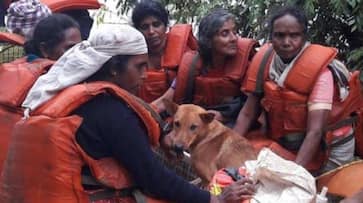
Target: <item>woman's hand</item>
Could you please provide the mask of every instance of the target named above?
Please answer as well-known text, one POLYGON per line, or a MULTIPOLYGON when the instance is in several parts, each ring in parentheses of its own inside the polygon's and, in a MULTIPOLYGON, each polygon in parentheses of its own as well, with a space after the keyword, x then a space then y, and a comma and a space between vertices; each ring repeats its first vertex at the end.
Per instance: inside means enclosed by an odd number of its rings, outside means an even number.
POLYGON ((243 200, 250 199, 255 192, 256 188, 255 189, 255 184, 253 184, 252 180, 245 178, 243 178, 223 189, 223 193, 217 196, 211 196, 211 203, 239 203, 243 200))

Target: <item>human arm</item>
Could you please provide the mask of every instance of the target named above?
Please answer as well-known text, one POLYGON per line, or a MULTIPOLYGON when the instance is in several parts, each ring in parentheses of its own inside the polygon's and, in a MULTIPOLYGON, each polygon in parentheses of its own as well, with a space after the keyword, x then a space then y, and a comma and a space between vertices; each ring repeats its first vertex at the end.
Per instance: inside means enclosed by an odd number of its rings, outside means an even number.
MULTIPOLYGON (((169 200, 175 202, 206 203, 213 202, 226 202, 225 199, 238 198, 240 201, 243 196, 236 197, 241 189, 238 187, 230 188, 236 192, 225 194, 227 195, 216 197, 212 196, 206 191, 201 190, 195 186, 190 184, 166 168, 156 159, 154 154, 150 147, 147 136, 137 116, 126 104, 106 96, 102 96, 86 104, 75 113, 84 118, 82 123, 76 134, 77 141, 87 154, 96 159, 112 156, 121 163, 130 174, 136 186, 158 198, 169 200)), ((247 194, 245 188, 241 194, 247 194)), ((243 183, 235 183, 238 185, 243 185, 243 183)))
POLYGON ((314 110, 308 112, 307 120, 307 132, 304 140, 298 152, 295 162, 300 165, 305 166, 310 162, 315 155, 318 150, 320 146, 321 139, 323 138, 324 130, 325 125, 326 127, 326 122, 328 118, 330 111, 331 110, 314 110))
POLYGON ((261 112, 260 99, 261 98, 256 95, 252 94, 249 94, 247 100, 245 104, 240 111, 237 119, 236 124, 233 129, 234 130, 242 136, 244 136, 248 131, 250 127, 253 123, 257 121, 257 119, 261 112))
POLYGON ((156 108, 159 113, 165 111, 166 109, 164 104, 163 99, 167 99, 168 100, 173 101, 174 94, 176 86, 176 79, 174 79, 170 87, 169 88, 163 95, 152 102, 151 101, 151 105, 156 107, 156 108))
POLYGON ((295 162, 303 166, 309 163, 319 148, 321 140, 324 138, 324 129, 325 129, 332 105, 333 100, 334 88, 333 77, 331 73, 327 68, 322 73, 318 78, 313 88, 308 100, 307 128, 305 138, 300 148, 296 158, 295 162))

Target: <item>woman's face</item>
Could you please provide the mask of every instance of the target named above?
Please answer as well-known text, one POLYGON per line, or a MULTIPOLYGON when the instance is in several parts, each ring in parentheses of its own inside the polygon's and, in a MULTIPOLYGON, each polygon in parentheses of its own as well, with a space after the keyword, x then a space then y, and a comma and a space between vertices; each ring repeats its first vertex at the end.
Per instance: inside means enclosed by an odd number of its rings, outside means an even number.
POLYGON ((228 56, 234 56, 237 52, 238 47, 237 44, 237 39, 235 21, 232 19, 228 19, 230 20, 225 21, 223 25, 222 26, 213 37, 212 42, 212 49, 213 55, 228 56))
POLYGON ((149 52, 161 51, 164 48, 166 40, 166 27, 162 21, 158 18, 153 16, 148 16, 140 23, 139 30, 144 36, 146 40, 148 46, 149 52))
POLYGON ((68 28, 68 29, 64 31, 64 40, 63 40, 59 43, 51 50, 43 50, 43 55, 44 57, 52 60, 56 60, 60 58, 68 49, 72 47, 76 44, 82 41, 81 36, 81 34, 78 28, 68 28))
POLYGON ((133 94, 137 94, 141 85, 142 85, 143 81, 146 77, 145 70, 147 69, 148 63, 148 55, 146 54, 141 54, 143 55, 139 55, 131 56, 128 61, 127 66, 125 71, 120 73, 116 73, 114 76, 114 80, 113 82, 120 86, 122 88, 133 94))
POLYGON ((288 14, 275 20, 273 24, 272 40, 271 41, 274 49, 279 56, 286 62, 290 62, 300 51, 305 43, 305 37, 302 25, 298 22, 296 18, 288 14))

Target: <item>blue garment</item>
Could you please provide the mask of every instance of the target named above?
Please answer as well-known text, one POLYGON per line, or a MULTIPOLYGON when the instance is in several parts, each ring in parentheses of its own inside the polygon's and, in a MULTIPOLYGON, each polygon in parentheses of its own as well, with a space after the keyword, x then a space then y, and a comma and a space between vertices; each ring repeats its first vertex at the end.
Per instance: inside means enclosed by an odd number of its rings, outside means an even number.
POLYGON ((34 54, 28 54, 27 57, 27 62, 30 62, 28 63, 32 62, 37 59, 40 58, 40 57, 34 54))
POLYGON ((209 203, 210 199, 209 192, 201 190, 195 186, 190 184, 186 181, 165 167, 156 158, 150 146, 146 132, 142 126, 143 125, 133 110, 129 108, 127 104, 109 95, 99 95, 92 100, 78 108, 75 113, 83 118, 83 122, 76 133, 76 139, 78 143, 87 154, 95 159, 99 159, 105 157, 113 157, 121 163, 128 171, 132 177, 136 186, 156 197, 174 202, 187 203, 209 203))
POLYGON ((5 21, 6 9, 3 1, 2 3, 1 1, 0 6, 0 27, 4 27, 5 26, 5 22, 3 21, 5 21))

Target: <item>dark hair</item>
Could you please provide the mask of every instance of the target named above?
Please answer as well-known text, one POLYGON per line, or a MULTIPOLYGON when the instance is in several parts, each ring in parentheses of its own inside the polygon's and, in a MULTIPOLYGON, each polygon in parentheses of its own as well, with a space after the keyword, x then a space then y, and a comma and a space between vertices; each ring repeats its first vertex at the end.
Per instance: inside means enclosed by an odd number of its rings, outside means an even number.
POLYGON ((268 27, 269 27, 270 33, 270 38, 272 38, 273 29, 273 25, 276 20, 286 15, 290 15, 294 17, 295 17, 298 22, 303 28, 303 32, 305 36, 307 36, 308 22, 307 18, 303 10, 304 9, 299 8, 295 6, 286 6, 281 8, 274 13, 270 19, 268 27))
POLYGON ((198 37, 199 53, 202 58, 203 62, 207 64, 211 62, 212 52, 212 40, 214 36, 223 25, 225 22, 231 19, 235 20, 235 16, 227 11, 227 10, 219 8, 214 10, 201 19, 198 31, 198 37))
POLYGON ((153 16, 159 19, 166 27, 169 23, 169 16, 168 12, 165 8, 159 1, 153 0, 142 0, 141 2, 137 3, 132 13, 132 21, 134 25, 137 29, 139 28, 141 23, 146 17, 153 16))
POLYGON ((90 82, 91 81, 103 81, 110 77, 110 74, 112 70, 116 70, 118 73, 122 73, 126 71, 128 62, 129 60, 132 56, 130 55, 115 55, 117 56, 113 56, 105 63, 104 63, 100 69, 86 80, 86 81, 90 82))
POLYGON ((76 10, 71 10, 63 11, 62 13, 67 15, 71 17, 79 24, 80 28, 81 36, 82 40, 86 40, 89 36, 90 31, 92 27, 93 21, 94 20, 90 17, 89 12, 87 9, 74 9, 76 10))
POLYGON ((27 41, 24 46, 26 54, 34 54, 38 56, 43 57, 40 48, 41 43, 44 43, 46 50, 53 50, 58 44, 64 40, 64 33, 67 29, 72 28, 79 28, 78 23, 70 17, 64 14, 53 14, 41 20, 35 27, 32 39, 27 41))

